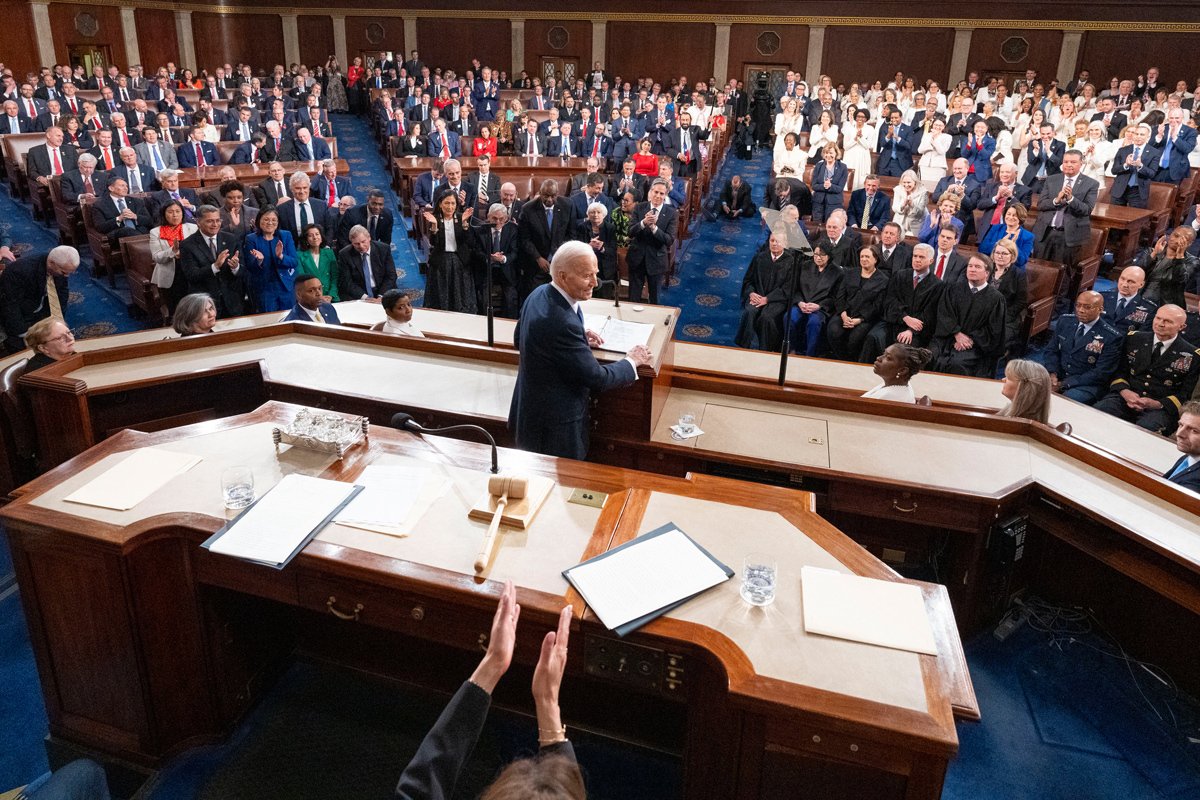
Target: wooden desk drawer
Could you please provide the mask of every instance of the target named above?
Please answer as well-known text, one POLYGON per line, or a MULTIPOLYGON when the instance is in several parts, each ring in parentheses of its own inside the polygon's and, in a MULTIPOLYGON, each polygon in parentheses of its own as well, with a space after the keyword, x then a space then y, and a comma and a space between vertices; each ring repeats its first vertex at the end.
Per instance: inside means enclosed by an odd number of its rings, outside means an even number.
POLYGON ((902 520, 912 523, 974 532, 991 523, 985 517, 990 513, 982 504, 969 502, 966 498, 946 496, 904 489, 833 482, 829 485, 828 502, 831 510, 873 517, 902 520))

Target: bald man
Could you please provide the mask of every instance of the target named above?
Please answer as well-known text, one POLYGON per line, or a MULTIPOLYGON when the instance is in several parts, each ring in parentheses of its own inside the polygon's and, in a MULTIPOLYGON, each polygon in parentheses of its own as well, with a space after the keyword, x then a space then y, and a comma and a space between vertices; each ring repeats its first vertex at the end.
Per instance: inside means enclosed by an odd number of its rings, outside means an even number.
POLYGON ((1053 390, 1081 403, 1090 404, 1106 392, 1115 374, 1125 334, 1101 317, 1105 301, 1098 292, 1086 291, 1079 294, 1075 303, 1075 314, 1063 314, 1056 323, 1054 335, 1046 349, 1044 365, 1049 373, 1053 390))
POLYGON ((1131 332, 1126 337, 1116 377, 1112 382, 1108 393, 1096 404, 1096 408, 1158 433, 1168 433, 1174 430, 1178 422, 1181 407, 1191 396, 1200 375, 1200 350, 1181 336, 1186 323, 1186 312, 1177 305, 1163 305, 1156 313, 1151 331, 1131 332))
POLYGON ((1158 308, 1158 304, 1145 298, 1142 293, 1146 280, 1145 270, 1137 266, 1129 266, 1124 269, 1118 278, 1116 287, 1102 292, 1105 319, 1122 333, 1149 330, 1158 308))

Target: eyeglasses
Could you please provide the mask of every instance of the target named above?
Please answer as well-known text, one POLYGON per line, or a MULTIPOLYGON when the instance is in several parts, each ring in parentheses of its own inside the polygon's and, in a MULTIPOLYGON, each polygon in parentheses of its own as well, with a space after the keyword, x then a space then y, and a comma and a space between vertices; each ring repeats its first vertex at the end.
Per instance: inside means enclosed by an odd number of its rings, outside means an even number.
POLYGON ((67 331, 67 332, 59 336, 46 339, 47 343, 51 342, 66 341, 71 341, 75 339, 74 335, 71 331, 67 331))

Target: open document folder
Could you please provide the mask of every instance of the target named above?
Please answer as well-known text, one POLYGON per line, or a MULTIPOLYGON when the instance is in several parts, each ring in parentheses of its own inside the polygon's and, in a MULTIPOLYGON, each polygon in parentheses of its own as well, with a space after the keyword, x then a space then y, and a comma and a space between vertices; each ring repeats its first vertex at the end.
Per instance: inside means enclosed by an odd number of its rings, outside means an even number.
POLYGON ((286 476, 235 519, 201 545, 214 552, 281 569, 356 495, 362 491, 362 487, 352 484, 295 474, 286 476))
POLYGON ((584 328, 598 334, 604 342, 597 349, 621 353, 626 353, 635 346, 647 346, 653 332, 654 324, 630 322, 603 315, 584 314, 584 328))
POLYGON ((699 594, 729 579, 734 573, 673 524, 667 524, 610 551, 564 571, 563 575, 580 593, 607 628, 623 636, 699 594))

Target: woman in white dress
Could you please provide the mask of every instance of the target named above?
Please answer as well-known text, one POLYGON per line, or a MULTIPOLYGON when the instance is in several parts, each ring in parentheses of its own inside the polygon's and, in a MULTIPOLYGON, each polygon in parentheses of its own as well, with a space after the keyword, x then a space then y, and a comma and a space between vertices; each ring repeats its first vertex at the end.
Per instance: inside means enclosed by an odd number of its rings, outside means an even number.
POLYGON ((865 393, 864 398, 878 399, 909 403, 916 403, 915 393, 909 384, 911 380, 929 361, 932 355, 930 350, 900 343, 896 343, 887 347, 874 363, 874 372, 881 378, 882 383, 865 393))
POLYGON ((809 133, 810 138, 808 154, 810 159, 818 159, 826 146, 838 143, 839 131, 833 120, 832 114, 823 110, 819 117, 817 124, 813 126, 809 133))
POLYGON ((779 138, 783 143, 783 147, 775 152, 773 162, 773 170, 776 177, 794 178, 802 180, 807 159, 807 152, 798 146, 796 133, 789 131, 779 138))
POLYGON ((1009 96, 1007 86, 1002 83, 997 86, 995 104, 995 116, 999 117, 1004 123, 1007 126, 1011 125, 1013 120, 1013 98, 1009 96))
POLYGON ((857 84, 851 84, 845 95, 840 102, 840 106, 843 120, 850 119, 852 109, 868 106, 868 102, 865 97, 861 94, 857 84))
POLYGON ((1028 147, 1031 141, 1040 136, 1040 126, 1045 119, 1044 114, 1040 108, 1034 108, 1028 120, 1023 127, 1017 128, 1014 132, 1017 138, 1017 146, 1020 152, 1017 163, 1018 167, 1018 175, 1023 175, 1028 163, 1028 147))
POLYGON ((883 90, 882 96, 877 99, 871 106, 871 110, 870 121, 875 122, 887 120, 889 111, 888 106, 896 106, 898 109, 898 98, 895 90, 890 87, 888 87, 883 90))
POLYGON ((946 124, 944 119, 939 116, 934 118, 928 134, 923 136, 918 144, 920 179, 930 186, 935 186, 945 175, 947 171, 946 154, 953 143, 953 137, 944 132, 946 124))
POLYGON ((1055 139, 1067 143, 1069 139, 1075 135, 1075 122, 1079 115, 1074 102, 1065 92, 1059 99, 1056 105, 1051 110, 1048 118, 1055 127, 1055 139))
POLYGON ((798 137, 803 127, 804 120, 798 111, 799 105, 795 99, 788 99, 784 105, 784 110, 775 117, 775 139, 773 151, 773 157, 775 161, 779 160, 781 154, 784 150, 784 138, 787 133, 793 133, 798 137))
POLYGON ((892 205, 894 216, 892 221, 901 226, 901 236, 916 236, 920 230, 926 211, 928 194, 914 170, 910 169, 903 173, 895 190, 892 205))
POLYGON ((855 111, 853 120, 845 123, 842 129, 842 138, 844 149, 843 162, 849 169, 854 171, 852 190, 863 188, 866 176, 872 172, 871 155, 874 151, 877 141, 876 129, 868 123, 868 111, 861 108, 855 111))
POLYGON ((1079 113, 1090 119, 1091 115, 1096 113, 1096 103, 1097 99, 1095 86, 1088 83, 1079 88, 1079 94, 1074 101, 1079 113))

